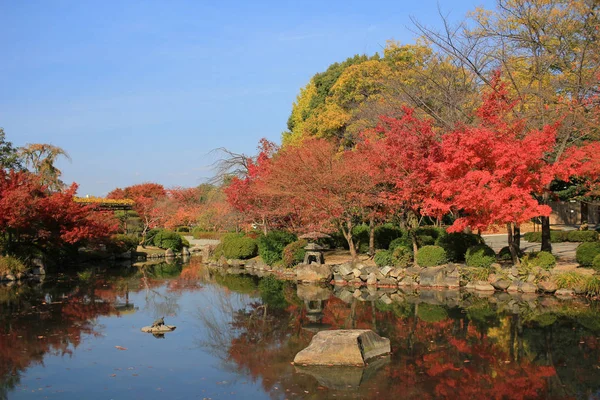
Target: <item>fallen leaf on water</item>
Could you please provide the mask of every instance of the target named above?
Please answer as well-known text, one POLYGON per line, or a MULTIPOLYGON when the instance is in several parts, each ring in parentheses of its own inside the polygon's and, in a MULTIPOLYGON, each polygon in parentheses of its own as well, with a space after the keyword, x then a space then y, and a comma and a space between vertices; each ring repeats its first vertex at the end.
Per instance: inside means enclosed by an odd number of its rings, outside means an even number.
POLYGON ((110 377, 116 377, 116 374, 111 374, 110 377))
POLYGON ((127 350, 127 348, 120 346, 115 346, 116 349, 121 350, 127 350))

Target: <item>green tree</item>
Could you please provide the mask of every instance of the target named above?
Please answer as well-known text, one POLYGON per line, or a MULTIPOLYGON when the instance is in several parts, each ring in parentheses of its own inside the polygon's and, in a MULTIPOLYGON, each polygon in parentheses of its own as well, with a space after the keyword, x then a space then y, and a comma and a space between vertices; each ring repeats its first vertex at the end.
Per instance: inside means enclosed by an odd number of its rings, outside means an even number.
POLYGON ((9 169, 18 170, 22 169, 22 167, 17 150, 12 144, 12 143, 6 140, 4 129, 0 127, 0 168, 4 169, 9 170, 9 169))

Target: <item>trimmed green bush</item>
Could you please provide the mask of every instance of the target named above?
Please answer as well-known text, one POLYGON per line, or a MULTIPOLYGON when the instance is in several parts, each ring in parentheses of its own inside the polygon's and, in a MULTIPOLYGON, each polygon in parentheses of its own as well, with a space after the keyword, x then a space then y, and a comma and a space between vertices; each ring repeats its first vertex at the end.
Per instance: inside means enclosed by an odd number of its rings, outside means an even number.
POLYGON ((154 245, 162 249, 170 249, 174 251, 180 251, 183 246, 183 242, 181 237, 178 233, 168 230, 160 230, 154 235, 153 240, 154 245))
POLYGON ((200 227, 195 227, 191 232, 194 239, 203 239, 220 240, 224 235, 223 233, 219 232, 210 231, 206 231, 200 227))
POLYGON ((136 250, 140 240, 137 236, 133 235, 117 234, 111 237, 110 243, 107 247, 108 250, 114 253, 120 254, 128 251, 132 251, 136 250))
POLYGON ((369 226, 363 224, 353 227, 352 232, 356 249, 359 253, 364 254, 368 252, 369 248, 369 226))
POLYGON ((378 249, 389 249, 391 242, 396 239, 407 235, 406 231, 404 231, 399 227, 391 223, 387 223, 382 225, 375 228, 375 247, 378 249))
POLYGON ((403 247, 412 248, 412 242, 408 235, 403 236, 395 239, 390 242, 389 247, 388 249, 393 251, 395 248, 399 247, 403 247))
POLYGON ((540 267, 548 270, 554 267, 556 263, 556 257, 549 252, 542 251, 535 253, 531 253, 527 255, 523 258, 523 262, 529 265, 534 266, 540 267))
POLYGON ((0 256, 0 274, 10 274, 8 273, 14 274, 23 272, 27 271, 27 267, 18 259, 14 257, 8 256, 0 256))
POLYGON ((414 257, 412 249, 404 246, 398 246, 392 250, 392 257, 393 265, 399 267, 405 268, 409 266, 413 261, 414 257))
POLYGON ((260 236, 257 241, 258 245, 258 253, 266 264, 271 265, 278 261, 282 261, 282 254, 285 247, 289 244, 297 240, 297 237, 291 233, 283 231, 271 231, 266 235, 260 236))
POLYGON ((283 250, 282 257, 283 265, 287 268, 291 267, 304 261, 304 257, 306 252, 304 248, 307 244, 307 240, 301 239, 287 245, 283 250))
POLYGON ((600 254, 600 242, 584 242, 577 247, 576 254, 576 259, 579 264, 583 266, 592 266, 594 260, 596 256, 600 254))
POLYGON ((594 231, 588 231, 572 231, 568 232, 568 241, 571 242, 594 242, 598 241, 598 233, 594 231))
POLYGON ((242 234, 229 234, 223 237, 222 242, 215 250, 215 255, 218 257, 223 256, 228 259, 248 259, 257 256, 257 242, 256 240, 242 234))
POLYGON ((596 271, 600 271, 600 254, 596 256, 595 256, 592 263, 592 268, 596 270, 596 271))
POLYGON ((496 255, 493 249, 486 245, 482 244, 473 246, 468 249, 465 256, 466 265, 470 267, 478 267, 489 268, 496 260, 496 255))
POLYGON ((374 261, 378 267, 388 266, 392 266, 393 262, 392 251, 388 250, 379 250, 381 251, 377 251, 374 257, 374 261))
MULTIPOLYGON (((572 242, 593 242, 598 240, 598 233, 593 231, 550 231, 550 239, 551 243, 572 242)), ((528 232, 523 235, 524 239, 529 242, 534 242, 538 243, 542 241, 542 232, 528 232)))
POLYGON ((464 262, 466 253, 469 248, 483 243, 483 239, 479 235, 464 233, 449 233, 444 235, 439 236, 435 243, 438 246, 442 247, 446 252, 449 261, 456 262, 464 262))
POLYGON ((447 262, 447 255, 445 251, 442 247, 433 245, 429 245, 421 248, 418 252, 416 258, 418 265, 424 267, 430 267, 434 266, 441 265, 447 262))

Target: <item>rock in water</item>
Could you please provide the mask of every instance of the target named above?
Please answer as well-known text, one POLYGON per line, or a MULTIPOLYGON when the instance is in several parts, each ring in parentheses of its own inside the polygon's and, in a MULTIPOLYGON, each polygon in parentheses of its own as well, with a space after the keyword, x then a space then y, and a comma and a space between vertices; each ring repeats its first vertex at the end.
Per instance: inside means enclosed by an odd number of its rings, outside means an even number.
POLYGON ((367 360, 379 356, 391 353, 390 340, 381 337, 371 330, 330 330, 318 332, 313 338, 308 347, 298 353, 293 362, 298 365, 325 365, 348 366, 364 366, 367 360))
POLYGON ((170 332, 176 329, 176 327, 175 326, 167 325, 161 325, 157 326, 148 326, 141 328, 141 331, 147 333, 154 333, 152 334, 161 333, 165 333, 170 332))

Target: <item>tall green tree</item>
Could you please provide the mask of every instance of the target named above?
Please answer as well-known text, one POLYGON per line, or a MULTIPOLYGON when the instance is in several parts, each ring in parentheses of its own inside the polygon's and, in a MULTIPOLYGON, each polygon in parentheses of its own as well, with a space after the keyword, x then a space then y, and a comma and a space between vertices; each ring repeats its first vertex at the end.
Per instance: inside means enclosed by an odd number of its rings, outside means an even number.
POLYGON ((0 128, 0 168, 7 170, 18 170, 22 169, 22 165, 16 148, 12 144, 11 142, 6 140, 6 136, 3 128, 0 128))

